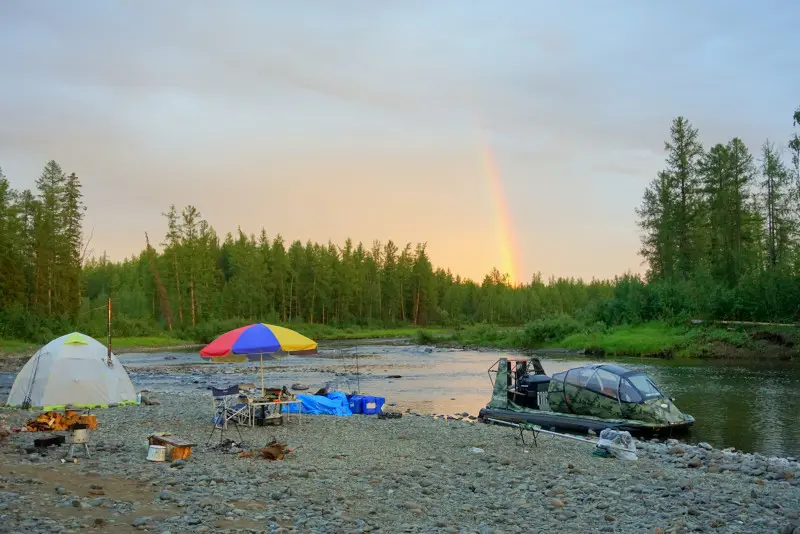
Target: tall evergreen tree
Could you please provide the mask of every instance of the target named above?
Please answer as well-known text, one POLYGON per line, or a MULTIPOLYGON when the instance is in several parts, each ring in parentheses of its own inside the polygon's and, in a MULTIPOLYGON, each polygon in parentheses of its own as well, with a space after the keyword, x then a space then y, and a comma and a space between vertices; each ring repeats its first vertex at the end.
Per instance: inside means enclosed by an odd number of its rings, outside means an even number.
POLYGON ((9 182, 0 167, 0 252, 0 305, 0 309, 20 305, 24 305, 26 298, 25 292, 24 249, 23 239, 24 231, 20 214, 20 205, 17 192, 11 188, 9 182))
POLYGON ((767 140, 762 147, 762 153, 761 164, 764 219, 766 225, 765 229, 766 255, 768 266, 772 268, 782 267, 789 258, 790 249, 794 235, 795 226, 792 219, 790 199, 790 175, 773 143, 767 140))
POLYGON ((642 231, 642 247, 639 252, 648 264, 647 277, 652 280, 665 278, 670 279, 675 276, 676 243, 676 231, 674 221, 674 196, 671 190, 671 180, 667 172, 661 171, 645 190, 642 205, 636 209, 636 213, 639 218, 639 226, 642 231))
POLYGON ((711 148, 700 162, 698 167, 704 196, 704 215, 706 226, 706 249, 705 260, 715 279, 732 287, 736 285, 748 266, 752 266, 757 237, 753 214, 748 206, 751 187, 754 183, 756 173, 752 156, 740 138, 734 138, 725 146, 718 144, 711 148))
POLYGON ((702 188, 698 168, 703 152, 698 136, 698 132, 685 117, 678 117, 672 121, 669 140, 665 142, 666 158, 666 167, 646 189, 642 204, 637 210, 639 225, 643 232, 641 253, 649 265, 648 273, 651 278, 690 278, 702 254, 703 223, 702 188))
POLYGON ((36 294, 35 299, 41 309, 49 315, 62 313, 59 284, 64 273, 62 269, 64 250, 64 217, 65 213, 63 202, 66 181, 66 177, 62 169, 55 161, 50 160, 35 183, 39 192, 40 202, 35 224, 36 280, 36 294))
POLYGON ((674 212, 671 217, 674 226, 676 251, 676 274, 684 279, 690 277, 700 254, 700 246, 701 232, 699 228, 701 204, 701 187, 697 169, 699 161, 703 154, 703 150, 699 140, 698 132, 685 117, 677 117, 672 123, 669 140, 665 142, 667 168, 666 174, 671 192, 674 198, 674 212))
POLYGON ((65 179, 62 202, 63 208, 63 265, 64 272, 62 280, 66 308, 74 317, 80 310, 83 291, 81 277, 83 257, 83 221, 86 208, 83 203, 82 187, 78 178, 74 172, 65 179))
MULTIPOLYGON (((800 136, 796 130, 795 132, 791 135, 788 146, 791 156, 791 164, 793 169, 796 207, 797 211, 800 212, 800 136)), ((800 107, 798 107, 793 115, 793 125, 795 129, 800 128, 800 107)))

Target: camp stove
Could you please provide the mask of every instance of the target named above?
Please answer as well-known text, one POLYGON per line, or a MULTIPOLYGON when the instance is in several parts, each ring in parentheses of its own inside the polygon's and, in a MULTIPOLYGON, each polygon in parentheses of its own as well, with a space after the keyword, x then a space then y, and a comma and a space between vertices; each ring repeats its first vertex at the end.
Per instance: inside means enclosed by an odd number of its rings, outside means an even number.
POLYGON ((75 447, 81 448, 82 446, 87 458, 92 458, 88 446, 88 425, 82 424, 75 424, 70 427, 69 432, 69 448, 67 452, 66 458, 74 458, 75 447))

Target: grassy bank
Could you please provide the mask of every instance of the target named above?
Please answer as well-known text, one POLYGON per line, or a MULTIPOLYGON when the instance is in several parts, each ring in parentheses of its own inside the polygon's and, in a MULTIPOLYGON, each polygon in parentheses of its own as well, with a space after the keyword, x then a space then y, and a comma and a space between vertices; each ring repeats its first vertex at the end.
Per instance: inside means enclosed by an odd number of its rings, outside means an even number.
POLYGON ((30 342, 18 340, 0 338, 0 355, 4 354, 28 352, 34 350, 36 346, 30 342))
POLYGON ((677 325, 660 322, 608 327, 601 324, 588 326, 581 324, 568 316, 537 321, 521 327, 511 328, 499 328, 483 325, 467 328, 449 335, 432 336, 422 332, 417 335, 417 341, 438 344, 449 344, 506 349, 525 349, 558 348, 584 351, 598 355, 639 357, 686 358, 775 359, 797 359, 800 333, 797 328, 790 327, 706 324, 708 325, 677 325))
MULTIPOLYGON (((415 338, 420 330, 419 327, 373 328, 363 328, 357 327, 337 328, 326 325, 310 324, 290 326, 295 330, 317 341, 332 340, 388 339, 415 338)), ((424 330, 429 336, 437 336, 452 335, 455 330, 451 328, 429 328, 424 330)))
MULTIPOLYGON (((112 347, 116 352, 122 349, 151 349, 195 344, 195 342, 171 337, 165 335, 162 336, 122 337, 116 338, 112 338, 112 347)), ((32 352, 36 351, 41 345, 25 341, 0 338, 0 355, 5 354, 18 354, 32 352)), ((97 339, 102 343, 106 342, 105 338, 97 339)))

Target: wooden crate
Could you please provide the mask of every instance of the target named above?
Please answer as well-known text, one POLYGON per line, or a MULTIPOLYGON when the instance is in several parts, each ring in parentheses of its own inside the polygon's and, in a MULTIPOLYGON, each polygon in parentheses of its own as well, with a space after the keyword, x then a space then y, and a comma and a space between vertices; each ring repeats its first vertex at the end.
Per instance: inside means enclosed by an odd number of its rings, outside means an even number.
POLYGON ((197 444, 184 440, 175 436, 163 436, 151 435, 149 438, 149 445, 160 445, 166 447, 166 455, 169 460, 173 461, 179 459, 188 459, 191 455, 191 448, 197 444))

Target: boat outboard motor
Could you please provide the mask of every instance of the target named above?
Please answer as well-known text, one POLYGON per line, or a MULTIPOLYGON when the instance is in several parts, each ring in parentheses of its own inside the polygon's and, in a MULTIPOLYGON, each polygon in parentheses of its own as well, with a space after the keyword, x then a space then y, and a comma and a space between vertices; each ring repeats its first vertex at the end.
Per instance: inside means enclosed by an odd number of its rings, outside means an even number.
POLYGON ((547 395, 550 381, 550 377, 543 374, 528 374, 520 379, 519 384, 520 391, 523 395, 521 401, 525 407, 542 410, 549 411, 550 409, 547 395))

